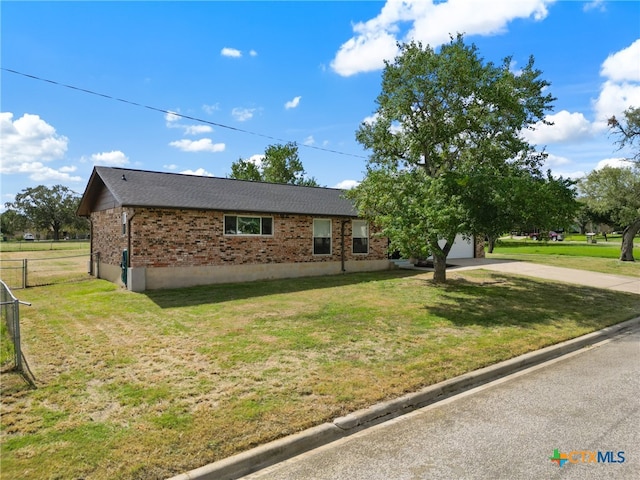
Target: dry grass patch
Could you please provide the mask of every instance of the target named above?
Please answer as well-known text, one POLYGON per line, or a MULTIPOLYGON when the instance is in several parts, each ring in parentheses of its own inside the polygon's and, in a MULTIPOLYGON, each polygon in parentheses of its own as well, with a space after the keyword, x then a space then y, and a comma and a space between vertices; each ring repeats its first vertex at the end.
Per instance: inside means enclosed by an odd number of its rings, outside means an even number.
POLYGON ((105 479, 164 478, 436 382, 633 317, 640 311, 640 296, 549 283, 479 271, 452 274, 449 285, 433 286, 429 274, 398 271, 203 287, 136 294, 102 281, 21 290, 20 298, 34 305, 22 310, 24 350, 39 387, 32 391, 10 375, 2 375, 2 471, 10 478, 56 478, 59 472, 70 478, 105 479))

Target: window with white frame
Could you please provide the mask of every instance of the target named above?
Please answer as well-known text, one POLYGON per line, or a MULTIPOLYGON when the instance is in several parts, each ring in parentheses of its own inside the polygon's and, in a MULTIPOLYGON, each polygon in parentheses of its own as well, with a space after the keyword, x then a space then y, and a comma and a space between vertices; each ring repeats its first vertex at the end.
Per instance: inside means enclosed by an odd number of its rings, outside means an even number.
POLYGON ((247 216, 238 216, 224 215, 224 231, 225 235, 256 235, 269 236, 273 235, 273 217, 247 216))
POLYGON ((363 220, 353 220, 352 225, 352 250, 354 254, 367 254, 369 245, 369 229, 368 222, 363 220))
POLYGON ((331 219, 313 219, 313 255, 331 255, 331 219))
POLYGON ((123 212, 121 216, 122 228, 122 235, 126 235, 127 231, 127 213, 125 212, 123 212))

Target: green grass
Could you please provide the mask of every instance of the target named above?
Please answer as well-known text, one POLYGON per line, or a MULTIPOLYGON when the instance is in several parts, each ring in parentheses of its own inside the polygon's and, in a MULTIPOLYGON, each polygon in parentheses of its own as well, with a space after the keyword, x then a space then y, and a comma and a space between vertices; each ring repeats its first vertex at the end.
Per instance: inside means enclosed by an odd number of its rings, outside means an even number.
POLYGON ((555 266, 588 270, 596 272, 640 277, 640 244, 636 244, 634 248, 634 255, 638 262, 622 262, 618 260, 620 255, 620 243, 615 241, 603 243, 589 244, 585 242, 537 242, 524 240, 501 240, 496 244, 493 254, 486 254, 487 258, 509 259, 539 263, 555 266))
POLYGON ((0 242, 0 267, 2 279, 11 289, 24 288, 22 271, 24 259, 28 261, 27 276, 27 286, 35 286, 74 281, 86 280, 90 278, 87 272, 90 245, 89 241, 45 241, 37 242, 0 242))
MULTIPOLYGON (((15 356, 15 351, 12 339, 5 321, 4 322, 4 316, 0 322, 0 367, 3 367, 8 364, 13 364, 15 356)), ((3 306, 2 308, 7 308, 3 306)))
POLYGON ((441 287, 431 283, 429 273, 394 271, 199 287, 134 294, 101 280, 21 290, 19 298, 34 305, 21 310, 24 351, 39 386, 31 391, 17 376, 3 374, 1 432, 2 477, 28 479, 73 478, 100 479, 154 479, 174 475, 427 385, 632 318, 640 312, 640 296, 480 271, 449 272, 450 283, 441 287))
POLYGON ((77 241, 74 240, 64 241, 42 240, 44 241, 16 241, 0 242, 0 252, 8 253, 13 252, 38 252, 55 250, 68 252, 71 254, 89 252, 90 244, 89 240, 77 241))

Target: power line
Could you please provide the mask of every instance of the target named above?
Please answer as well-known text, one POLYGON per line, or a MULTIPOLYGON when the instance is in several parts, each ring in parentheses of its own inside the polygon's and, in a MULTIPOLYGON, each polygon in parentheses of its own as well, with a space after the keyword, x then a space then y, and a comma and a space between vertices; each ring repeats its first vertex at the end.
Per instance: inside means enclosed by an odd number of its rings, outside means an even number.
MULTIPOLYGON (((116 97, 106 94, 44 78, 34 75, 28 74, 8 68, 0 67, 1 70, 18 75, 59 86, 84 93, 105 98, 138 107, 186 119, 193 121, 218 127, 242 133, 269 139, 274 141, 287 143, 287 140, 222 124, 164 109, 116 97)), ((300 146, 330 153, 347 156, 366 159, 367 157, 361 155, 343 152, 312 145, 308 145, 303 143, 300 146)))

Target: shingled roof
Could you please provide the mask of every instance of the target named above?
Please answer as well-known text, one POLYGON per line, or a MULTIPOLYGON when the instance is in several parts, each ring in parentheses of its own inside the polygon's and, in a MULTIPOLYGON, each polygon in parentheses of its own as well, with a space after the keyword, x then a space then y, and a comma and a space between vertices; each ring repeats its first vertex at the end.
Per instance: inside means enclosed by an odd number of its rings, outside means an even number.
POLYGON ((121 207, 175 208, 265 213, 321 215, 356 217, 357 212, 352 202, 343 196, 344 190, 316 187, 309 187, 190 175, 107 167, 95 167, 82 198, 77 215, 88 216, 97 209, 121 207), (104 201, 108 196, 108 205, 104 201))

